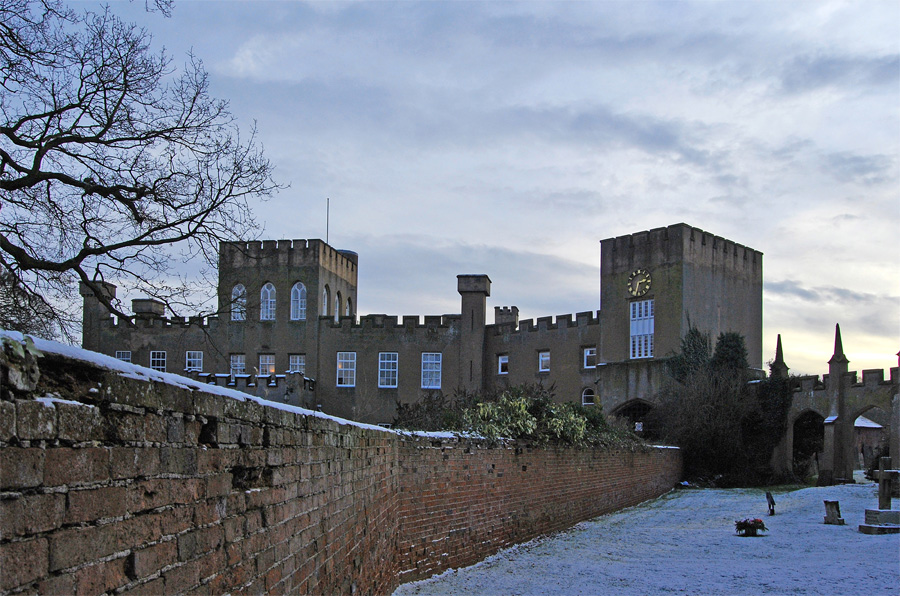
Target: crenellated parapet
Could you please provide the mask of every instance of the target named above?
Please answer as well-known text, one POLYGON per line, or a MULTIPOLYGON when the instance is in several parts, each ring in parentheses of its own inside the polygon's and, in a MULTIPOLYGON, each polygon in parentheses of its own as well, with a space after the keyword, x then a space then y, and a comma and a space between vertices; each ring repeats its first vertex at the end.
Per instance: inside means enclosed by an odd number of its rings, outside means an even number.
POLYGON ((488 331, 494 335, 524 333, 537 333, 567 329, 583 328, 600 325, 599 312, 584 311, 575 314, 573 319, 573 314, 557 315, 554 320, 553 316, 540 317, 535 320, 529 319, 518 321, 517 325, 507 322, 488 326, 488 331))
POLYGON ((98 322, 101 329, 116 329, 125 325, 134 329, 145 329, 149 330, 198 328, 213 331, 217 329, 220 323, 219 317, 215 315, 210 316, 174 317, 157 316, 153 317, 141 317, 137 316, 133 322, 121 320, 111 316, 98 322))
POLYGON ((395 315, 375 314, 371 314, 359 317, 340 317, 337 322, 331 317, 319 316, 320 323, 332 329, 376 330, 413 329, 450 329, 458 326, 461 316, 457 314, 435 315, 404 315, 400 317, 395 315))
MULTIPOLYGON (((858 371, 849 371, 841 375, 850 389, 880 389, 900 385, 900 368, 893 367, 888 370, 888 378, 885 379, 885 369, 867 369, 862 371, 862 381, 858 371)), ((793 381, 793 392, 813 395, 817 392, 821 392, 824 398, 830 379, 830 374, 824 374, 820 376, 814 375, 807 375, 795 377, 793 381)))
POLYGON ((608 257, 613 263, 614 253, 625 253, 638 251, 647 254, 661 255, 665 261, 667 257, 681 255, 686 248, 698 259, 716 263, 737 270, 743 270, 761 265, 763 253, 738 243, 683 223, 668 226, 616 237, 603 241, 603 250, 608 253, 608 257))
POLYGON ((263 262, 267 264, 275 264, 295 266, 304 266, 323 265, 335 271, 344 270, 355 273, 358 263, 358 255, 352 251, 336 249, 319 239, 295 239, 291 240, 270 240, 243 242, 220 242, 220 267, 225 266, 235 268, 259 266, 263 262))

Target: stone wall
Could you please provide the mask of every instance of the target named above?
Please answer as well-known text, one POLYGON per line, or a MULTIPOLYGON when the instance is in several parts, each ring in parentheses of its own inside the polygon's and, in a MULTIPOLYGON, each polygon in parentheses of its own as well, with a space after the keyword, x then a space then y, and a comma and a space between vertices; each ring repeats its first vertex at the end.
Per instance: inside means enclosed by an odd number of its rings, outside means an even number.
POLYGON ((43 357, 21 359, 7 349, 0 358, 0 594, 205 593, 389 594, 399 583, 484 558, 500 548, 663 493, 679 479, 681 457, 676 449, 654 449, 646 453, 612 454, 567 449, 491 448, 477 441, 410 436, 344 422, 284 406, 278 408, 239 393, 190 381, 117 362, 117 371, 49 352, 42 343, 43 357))

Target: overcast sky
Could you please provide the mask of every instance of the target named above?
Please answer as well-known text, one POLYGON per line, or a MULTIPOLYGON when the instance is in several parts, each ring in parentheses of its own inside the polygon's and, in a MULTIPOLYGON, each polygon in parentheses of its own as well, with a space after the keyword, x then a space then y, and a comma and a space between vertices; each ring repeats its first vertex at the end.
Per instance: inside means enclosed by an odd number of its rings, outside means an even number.
POLYGON ((359 313, 436 314, 459 312, 456 274, 485 272, 493 281, 488 307, 518 305, 522 319, 599 309, 599 243, 601 239, 683 222, 764 252, 764 362, 773 358, 776 334, 782 334, 787 364, 797 373, 825 373, 838 322, 852 369, 897 367, 900 328, 900 2, 457 2, 393 3, 205 2, 178 0, 171 18, 143 12, 143 2, 111 4, 115 14, 145 26, 180 66, 191 48, 210 72, 212 94, 227 100, 245 130, 256 120, 260 140, 287 189, 255 210, 268 238, 326 238, 326 198, 331 198, 329 243, 359 253, 359 313))

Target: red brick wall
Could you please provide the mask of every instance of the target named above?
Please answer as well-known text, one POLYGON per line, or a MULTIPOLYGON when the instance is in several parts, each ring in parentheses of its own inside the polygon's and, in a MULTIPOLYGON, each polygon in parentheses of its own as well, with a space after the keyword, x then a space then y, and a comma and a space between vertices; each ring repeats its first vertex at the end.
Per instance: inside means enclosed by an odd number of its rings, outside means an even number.
POLYGON ((479 560, 503 547, 663 493, 676 482, 681 468, 677 449, 634 454, 607 454, 568 449, 488 448, 479 442, 403 436, 172 386, 132 380, 68 361, 46 357, 41 361, 42 386, 30 396, 0 389, 0 594, 205 593, 388 594, 400 583, 479 560), (33 399, 48 393, 62 394, 67 402, 33 399))
POLYGON ((534 448, 512 445, 507 447, 487 448, 474 441, 450 439, 440 440, 417 437, 402 437, 400 449, 400 518, 399 571, 402 582, 418 580, 448 569, 472 564, 507 546, 526 541, 540 535, 570 527, 576 523, 656 497, 670 490, 680 480, 681 456, 678 449, 656 448, 640 453, 612 453, 570 448, 534 448))

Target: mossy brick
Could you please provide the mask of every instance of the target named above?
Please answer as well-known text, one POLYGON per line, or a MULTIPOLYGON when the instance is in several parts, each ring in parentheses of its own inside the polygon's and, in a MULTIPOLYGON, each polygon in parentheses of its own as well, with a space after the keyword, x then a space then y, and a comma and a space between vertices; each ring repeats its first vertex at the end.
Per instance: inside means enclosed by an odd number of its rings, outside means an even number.
POLYGON ((166 593, 165 588, 165 582, 164 578, 160 576, 152 580, 130 586, 119 594, 125 594, 128 596, 159 596, 166 593))
POLYGON ((15 588, 20 587, 47 576, 48 572, 49 551, 47 539, 42 537, 36 539, 0 544, 0 592, 10 592, 15 588))
POLYGON ((57 426, 57 412, 52 403, 30 400, 16 400, 16 435, 19 440, 48 440, 56 438, 57 426))
POLYGON ((178 536, 178 559, 181 561, 186 561, 194 559, 201 555, 218 548, 224 543, 224 530, 220 524, 194 530, 178 536))
POLYGON ((0 451, 0 490, 28 488, 39 486, 43 481, 46 450, 37 448, 3 447, 0 451))
POLYGON ((206 487, 205 496, 208 498, 227 496, 232 491, 233 483, 233 475, 230 473, 222 473, 211 476, 205 478, 205 483, 206 487))
POLYGON ((79 569, 72 574, 76 588, 76 594, 102 594, 111 592, 116 588, 123 586, 129 583, 125 568, 126 562, 126 557, 121 557, 110 560, 100 562, 79 569))
POLYGON ((13 535, 24 536, 54 530, 63 526, 66 506, 66 498, 64 494, 56 493, 24 495, 0 501, 0 525, 3 529, 3 534, 7 536, 13 535))
POLYGON ((104 434, 99 407, 85 404, 77 404, 57 403, 58 429, 58 438, 61 440, 77 442, 98 441, 103 440, 104 434))
POLYGON ((126 568, 127 573, 132 580, 139 580, 148 577, 177 562, 177 542, 173 539, 144 548, 134 550, 128 557, 126 568))
POLYGON ((184 443, 184 420, 182 415, 172 414, 164 417, 164 421, 166 429, 166 443, 184 443))
POLYGON ((105 436, 112 441, 137 443, 140 442, 145 442, 145 424, 144 415, 140 415, 125 411, 107 410, 104 414, 103 419, 105 436))
POLYGON ((148 442, 161 444, 167 442, 168 434, 167 417, 156 413, 149 412, 143 417, 144 423, 144 439, 148 442))
POLYGON ((75 593, 75 587, 73 578, 71 574, 64 573, 58 575, 52 576, 42 580, 37 583, 37 593, 43 596, 70 596, 75 593))
POLYGON ((199 479, 191 478, 160 478, 140 481, 128 487, 127 500, 128 511, 134 513, 158 508, 174 504, 184 504, 196 501, 202 492, 202 484, 199 479))
POLYGON ((196 561, 188 561, 180 566, 171 569, 162 574, 165 581, 165 593, 170 594, 174 594, 186 592, 200 583, 199 566, 196 561))
POLYGON ((109 480, 110 476, 109 461, 109 449, 97 447, 74 448, 58 447, 47 450, 44 468, 44 486, 52 487, 89 484, 109 480))
POLYGON ((160 460, 160 472, 166 474, 175 474, 183 476, 196 476, 198 472, 197 449, 191 448, 164 447, 159 450, 160 460))
POLYGON ((110 475, 115 480, 142 477, 152 477, 159 474, 160 462, 159 447, 112 447, 110 451, 110 475))
POLYGON ((7 401, 0 401, 0 441, 6 442, 15 437, 16 419, 15 410, 16 412, 15 403, 7 401))
POLYGON ((112 554, 117 551, 117 529, 116 524, 107 524, 102 526, 79 527, 57 531, 49 535, 49 570, 54 571, 74 567, 112 554))
POLYGON ((193 407, 191 413, 195 415, 210 418, 221 418, 225 416, 225 400, 234 401, 227 398, 201 391, 194 394, 193 407))
POLYGON ((126 512, 126 499, 127 489, 123 486, 108 486, 78 490, 70 490, 66 497, 67 502, 66 507, 65 520, 66 524, 94 521, 107 518, 112 518, 124 516, 126 512))

